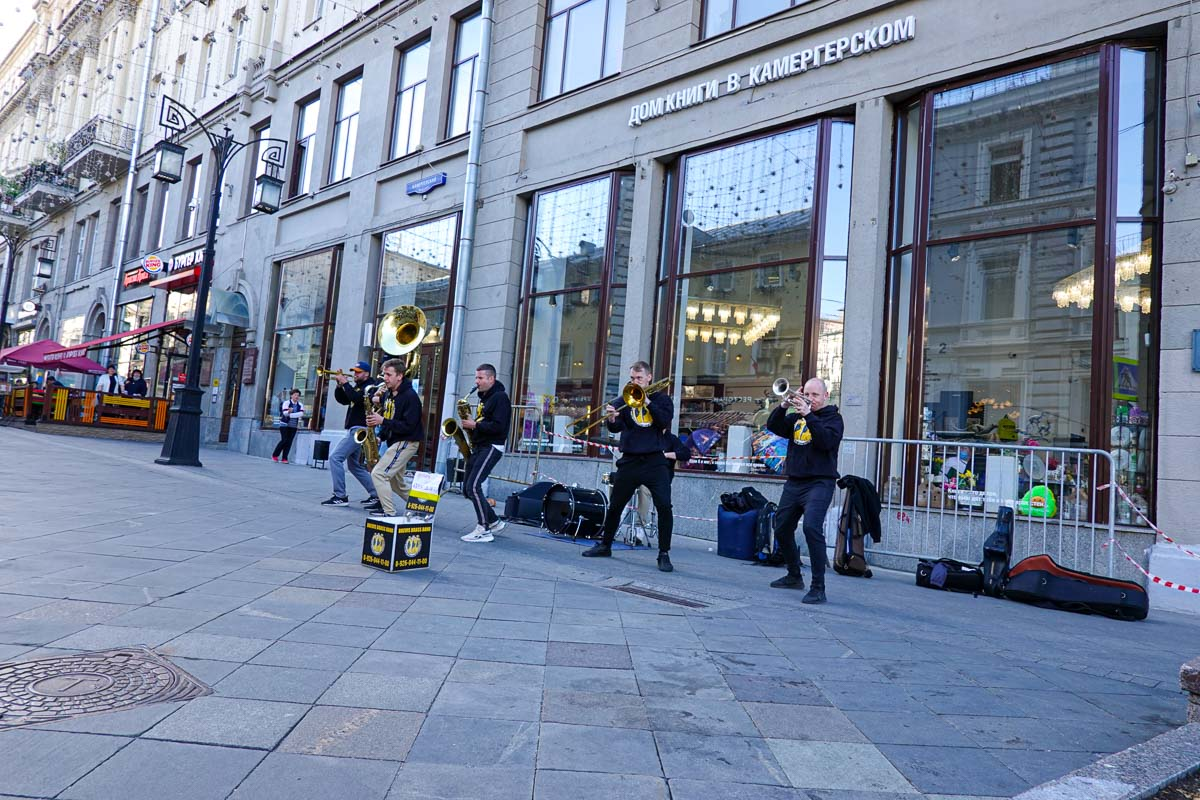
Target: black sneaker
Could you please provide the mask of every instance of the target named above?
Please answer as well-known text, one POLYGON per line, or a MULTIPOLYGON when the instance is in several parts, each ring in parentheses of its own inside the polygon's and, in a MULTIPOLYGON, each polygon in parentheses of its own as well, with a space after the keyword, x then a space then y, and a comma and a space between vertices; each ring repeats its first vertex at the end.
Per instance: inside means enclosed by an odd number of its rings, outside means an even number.
POLYGON ((670 560, 668 553, 664 552, 660 552, 657 559, 658 569, 663 572, 673 572, 673 566, 670 560))
POLYGON ((584 557, 611 557, 611 546, 599 542, 580 554, 584 557))
POLYGON ((360 505, 367 506, 378 504, 380 503, 378 497, 370 497, 360 501, 360 505))
POLYGON ((802 598, 801 602, 805 604, 822 604, 827 602, 826 595, 823 587, 813 586, 807 594, 802 598))
POLYGON ((382 512, 383 510, 382 504, 377 500, 375 502, 368 504, 364 505, 364 510, 371 513, 376 512, 382 512))
POLYGON ((326 506, 343 506, 348 504, 349 502, 348 498, 334 495, 320 504, 326 506))
POLYGON ((802 575, 794 575, 790 573, 770 583, 771 588, 805 589, 805 583, 802 575))

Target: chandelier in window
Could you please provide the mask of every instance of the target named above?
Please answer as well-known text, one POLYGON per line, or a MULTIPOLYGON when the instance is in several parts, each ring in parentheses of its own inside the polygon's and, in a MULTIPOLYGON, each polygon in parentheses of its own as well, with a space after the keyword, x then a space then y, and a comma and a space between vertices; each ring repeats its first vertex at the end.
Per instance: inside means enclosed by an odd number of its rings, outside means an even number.
MULTIPOLYGON (((1124 312, 1130 313, 1136 310, 1143 314, 1149 314, 1151 310, 1150 288, 1140 285, 1140 277, 1150 274, 1153 264, 1149 240, 1142 242, 1139 251, 1125 253, 1117 256, 1114 274, 1114 304, 1124 312)), ((1089 266, 1057 282, 1052 290, 1052 297, 1059 309, 1074 305, 1085 310, 1090 307, 1094 298, 1095 280, 1094 264, 1089 266)))

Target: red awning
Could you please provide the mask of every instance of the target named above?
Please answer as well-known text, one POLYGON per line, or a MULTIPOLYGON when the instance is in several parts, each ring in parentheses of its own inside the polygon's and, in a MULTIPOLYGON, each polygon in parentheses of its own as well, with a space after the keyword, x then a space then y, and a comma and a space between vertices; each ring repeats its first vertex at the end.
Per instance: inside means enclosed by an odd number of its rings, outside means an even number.
POLYGON ((48 362, 80 357, 86 355, 87 350, 108 345, 114 342, 143 337, 153 332, 186 325, 189 321, 185 319, 177 319, 153 324, 64 348, 49 351, 44 354, 44 359, 48 362))
POLYGON ((104 374, 105 368, 100 364, 86 357, 77 357, 50 361, 45 358, 46 352, 61 349, 62 345, 56 341, 48 339, 0 350, 0 363, 6 363, 18 366, 26 366, 40 369, 63 370, 96 375, 104 374))
POLYGON ((169 291, 177 291, 194 286, 199 283, 200 265, 155 280, 148 284, 152 288, 163 289, 169 291))

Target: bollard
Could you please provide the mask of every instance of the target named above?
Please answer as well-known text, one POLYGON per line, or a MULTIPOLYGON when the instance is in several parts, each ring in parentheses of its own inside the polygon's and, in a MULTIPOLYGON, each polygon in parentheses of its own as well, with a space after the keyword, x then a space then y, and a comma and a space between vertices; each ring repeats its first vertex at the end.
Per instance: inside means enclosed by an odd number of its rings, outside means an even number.
POLYGON ((1184 664, 1180 670, 1180 681, 1181 687, 1189 696, 1187 722, 1192 723, 1200 723, 1200 657, 1184 664))

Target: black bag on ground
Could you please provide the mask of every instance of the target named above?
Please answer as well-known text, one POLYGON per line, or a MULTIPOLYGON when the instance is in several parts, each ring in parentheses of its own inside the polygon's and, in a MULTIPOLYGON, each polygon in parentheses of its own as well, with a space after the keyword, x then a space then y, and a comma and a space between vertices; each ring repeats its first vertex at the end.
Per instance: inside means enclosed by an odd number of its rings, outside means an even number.
POLYGON ((921 587, 977 594, 983 589, 983 573, 977 565, 970 564, 952 559, 944 558, 935 561, 922 558, 918 563, 916 574, 916 584, 921 587))
POLYGON ((1013 547, 1013 509, 1009 507, 999 507, 995 529, 985 541, 983 549, 983 560, 980 565, 983 575, 983 592, 992 597, 1001 597, 1008 578, 1013 547))
POLYGON ((543 507, 545 495, 555 484, 550 481, 539 481, 518 492, 514 492, 506 498, 503 518, 508 521, 537 526, 543 525, 543 507))
POLYGON ((779 550, 775 534, 777 506, 772 502, 768 502, 764 507, 758 510, 758 515, 756 533, 756 556, 760 564, 771 566, 780 566, 786 562, 779 550))
MULTIPOLYGON (((872 574, 865 557, 865 540, 871 522, 864 518, 863 505, 855 500, 853 494, 860 491, 874 493, 873 485, 868 481, 852 476, 845 476, 838 481, 838 485, 846 489, 839 518, 832 562, 833 569, 840 575, 871 578, 872 574)), ((878 510, 874 514, 874 525, 878 527, 878 510)), ((873 538, 878 542, 881 538, 878 533, 872 532, 873 538)))
POLYGON ((1098 614, 1121 620, 1143 620, 1148 614, 1148 596, 1145 589, 1137 583, 1075 571, 1058 565, 1049 555, 1042 554, 1023 559, 1010 569, 1003 596, 1015 601, 1080 613, 1098 614))

